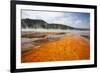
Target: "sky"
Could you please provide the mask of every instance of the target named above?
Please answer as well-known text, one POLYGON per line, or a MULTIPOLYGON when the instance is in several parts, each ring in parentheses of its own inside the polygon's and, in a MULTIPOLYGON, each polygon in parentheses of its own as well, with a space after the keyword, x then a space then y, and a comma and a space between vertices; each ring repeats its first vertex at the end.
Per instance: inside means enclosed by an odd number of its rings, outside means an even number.
POLYGON ((80 12, 82 13, 78 12, 61 12, 47 11, 38 11, 26 10, 22 10, 21 17, 23 19, 27 18, 32 19, 40 19, 46 21, 48 23, 54 23, 66 25, 73 27, 80 28, 85 28, 89 29, 90 27, 90 13, 84 13, 80 12))

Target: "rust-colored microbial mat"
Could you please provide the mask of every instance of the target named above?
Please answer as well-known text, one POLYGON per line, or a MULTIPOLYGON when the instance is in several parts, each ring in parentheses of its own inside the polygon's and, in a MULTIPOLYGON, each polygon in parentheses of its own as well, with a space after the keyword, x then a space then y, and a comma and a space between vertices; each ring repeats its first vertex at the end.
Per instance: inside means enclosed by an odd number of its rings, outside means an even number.
POLYGON ((53 41, 48 41, 48 40, 45 42, 38 45, 40 46, 36 47, 32 47, 32 49, 26 52, 22 53, 21 60, 22 63, 31 62, 41 62, 56 61, 66 61, 71 60, 69 61, 76 60, 85 60, 90 59, 90 44, 88 39, 84 38, 84 37, 77 34, 71 33, 67 33, 69 34, 66 34, 61 38, 57 40, 53 41))

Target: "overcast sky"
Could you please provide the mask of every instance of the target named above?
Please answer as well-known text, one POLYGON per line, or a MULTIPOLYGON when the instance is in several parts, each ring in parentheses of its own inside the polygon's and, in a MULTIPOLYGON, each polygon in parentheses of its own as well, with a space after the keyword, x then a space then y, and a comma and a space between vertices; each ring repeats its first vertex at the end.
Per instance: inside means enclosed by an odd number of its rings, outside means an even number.
POLYGON ((54 12, 50 11, 52 12, 48 11, 50 12, 46 11, 38 11, 26 10, 22 10, 22 14, 21 12, 22 16, 22 19, 28 18, 33 19, 41 19, 47 22, 48 23, 55 23, 62 24, 74 27, 81 28, 90 28, 90 14, 89 13, 85 13, 73 12, 54 12))

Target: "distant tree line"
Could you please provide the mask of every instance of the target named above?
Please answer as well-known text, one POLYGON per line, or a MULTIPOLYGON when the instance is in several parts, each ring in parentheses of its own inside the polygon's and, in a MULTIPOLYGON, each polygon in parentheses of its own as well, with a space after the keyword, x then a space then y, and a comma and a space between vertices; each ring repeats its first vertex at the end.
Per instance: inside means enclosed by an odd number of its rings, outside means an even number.
POLYGON ((61 24, 54 24, 56 23, 52 24, 54 23, 50 24, 49 24, 43 20, 31 19, 22 19, 21 22, 21 27, 25 29, 26 28, 32 28, 36 29, 40 28, 47 29, 62 29, 67 30, 65 29, 78 30, 89 30, 87 29, 75 28, 73 27, 61 24))

